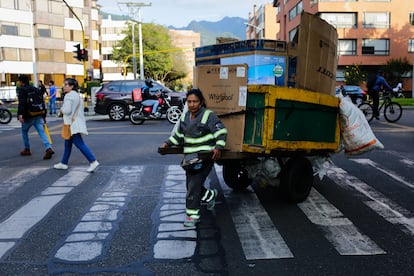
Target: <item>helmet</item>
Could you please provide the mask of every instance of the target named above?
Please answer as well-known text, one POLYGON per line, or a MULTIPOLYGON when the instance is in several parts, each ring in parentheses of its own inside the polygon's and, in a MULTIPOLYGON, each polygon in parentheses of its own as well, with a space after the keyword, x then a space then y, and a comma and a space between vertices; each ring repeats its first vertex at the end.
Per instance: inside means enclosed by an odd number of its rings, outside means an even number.
POLYGON ((146 86, 151 87, 152 87, 153 80, 151 78, 147 78, 145 81, 146 86))

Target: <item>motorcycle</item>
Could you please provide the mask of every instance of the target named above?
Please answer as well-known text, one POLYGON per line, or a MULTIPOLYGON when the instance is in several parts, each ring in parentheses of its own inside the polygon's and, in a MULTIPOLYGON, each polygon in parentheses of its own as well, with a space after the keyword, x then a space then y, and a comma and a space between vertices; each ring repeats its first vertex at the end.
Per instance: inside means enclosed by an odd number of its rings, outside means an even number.
POLYGON ((0 124, 9 124, 12 119, 12 113, 6 108, 8 107, 3 107, 3 103, 0 99, 0 124))
MULTIPOLYGON (((180 118, 183 111, 183 104, 179 106, 171 105, 171 100, 169 96, 164 92, 160 92, 160 95, 158 99, 159 104, 156 112, 157 116, 153 119, 160 119, 165 114, 167 121, 174 125, 180 118)), ((139 125, 143 124, 145 120, 151 119, 150 115, 152 114, 152 106, 146 106, 141 103, 143 102, 134 102, 134 105, 130 106, 129 117, 131 123, 135 125, 139 125)))

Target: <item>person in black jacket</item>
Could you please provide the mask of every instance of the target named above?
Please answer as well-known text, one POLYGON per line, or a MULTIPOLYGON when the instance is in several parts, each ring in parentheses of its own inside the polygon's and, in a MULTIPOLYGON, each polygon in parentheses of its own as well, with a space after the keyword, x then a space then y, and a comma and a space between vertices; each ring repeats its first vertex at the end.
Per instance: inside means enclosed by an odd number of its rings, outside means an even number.
POLYGON ((45 117, 46 115, 45 113, 40 115, 32 116, 29 113, 28 93, 35 91, 38 92, 36 88, 29 84, 29 78, 25 75, 21 75, 17 78, 21 85, 17 88, 18 100, 18 119, 23 127, 21 129, 24 148, 20 153, 20 155, 25 156, 31 156, 31 151, 29 137, 28 133, 31 127, 34 126, 40 137, 45 148, 45 152, 43 158, 45 160, 51 158, 54 152, 46 134, 44 130, 43 125, 46 121, 45 117))
POLYGON ((150 78, 145 79, 145 85, 142 90, 143 92, 142 94, 143 98, 142 105, 147 106, 152 106, 152 108, 150 116, 152 118, 156 118, 160 116, 159 112, 157 112, 157 109, 159 104, 158 99, 160 95, 158 90, 154 93, 151 89, 153 87, 152 82, 154 81, 150 78))

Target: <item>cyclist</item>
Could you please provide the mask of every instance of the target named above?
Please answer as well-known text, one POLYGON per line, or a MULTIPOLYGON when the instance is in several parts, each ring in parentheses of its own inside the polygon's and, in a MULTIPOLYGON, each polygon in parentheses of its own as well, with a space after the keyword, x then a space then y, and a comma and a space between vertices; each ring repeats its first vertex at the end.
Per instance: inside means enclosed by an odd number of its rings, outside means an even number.
POLYGON ((385 79, 385 74, 383 70, 379 70, 373 87, 372 96, 371 94, 373 101, 374 117, 378 120, 379 120, 379 113, 378 109, 379 105, 379 92, 384 90, 388 92, 393 90, 392 89, 392 88, 385 79))

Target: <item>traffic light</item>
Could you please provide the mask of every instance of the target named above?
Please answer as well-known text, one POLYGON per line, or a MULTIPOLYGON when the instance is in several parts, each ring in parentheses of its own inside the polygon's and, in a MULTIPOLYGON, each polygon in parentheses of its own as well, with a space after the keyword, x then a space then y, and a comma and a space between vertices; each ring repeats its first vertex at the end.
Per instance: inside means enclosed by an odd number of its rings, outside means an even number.
POLYGON ((82 57, 81 53, 80 44, 77 44, 73 46, 77 49, 76 50, 72 52, 76 54, 73 57, 80 61, 82 61, 82 57))
POLYGON ((88 61, 88 51, 86 49, 82 49, 80 50, 81 60, 84 61, 88 61))

